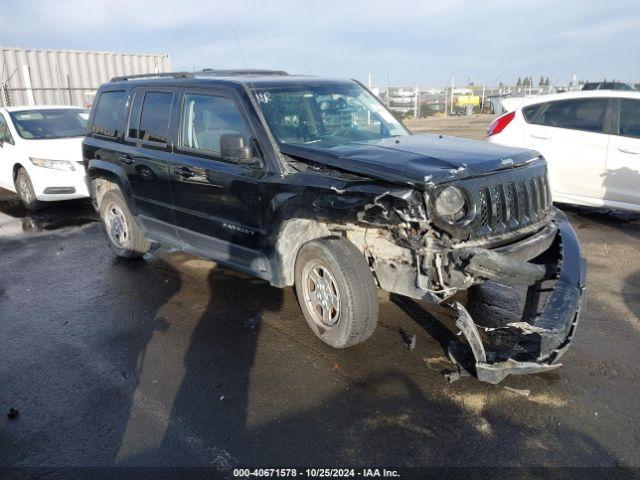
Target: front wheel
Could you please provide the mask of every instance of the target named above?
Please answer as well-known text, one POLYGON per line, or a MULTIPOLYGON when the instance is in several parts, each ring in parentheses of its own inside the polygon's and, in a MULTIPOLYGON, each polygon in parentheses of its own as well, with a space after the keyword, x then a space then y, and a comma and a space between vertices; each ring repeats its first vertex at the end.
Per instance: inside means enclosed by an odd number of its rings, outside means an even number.
POLYGON ((109 190, 104 195, 101 200, 99 209, 102 222, 110 248, 115 255, 125 258, 138 258, 147 253, 150 247, 149 241, 145 239, 144 235, 136 223, 120 191, 116 190, 109 190))
POLYGON ((15 183, 16 191, 21 201, 26 208, 31 211, 35 211, 40 210, 44 207, 43 203, 37 200, 34 188, 30 178, 28 174, 24 168, 20 168, 16 176, 15 183))
POLYGON ((335 348, 345 348, 363 342, 372 335, 377 324, 378 314, 378 298, 373 276, 364 257, 353 244, 342 238, 327 238, 309 242, 302 247, 297 257, 295 267, 295 284, 297 297, 306 321, 313 331, 321 340, 335 348))

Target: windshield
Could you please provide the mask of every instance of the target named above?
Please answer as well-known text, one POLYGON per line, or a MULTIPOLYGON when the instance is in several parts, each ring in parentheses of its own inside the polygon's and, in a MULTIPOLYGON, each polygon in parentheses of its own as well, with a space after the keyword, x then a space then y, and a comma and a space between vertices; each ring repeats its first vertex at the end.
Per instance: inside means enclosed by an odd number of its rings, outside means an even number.
POLYGON ((54 139, 84 136, 88 117, 88 111, 84 109, 39 109, 35 110, 14 111, 10 113, 11 118, 18 133, 23 139, 54 139))
POLYGON ((376 98, 360 85, 353 83, 334 83, 336 84, 284 86, 254 89, 254 93, 272 133, 280 143, 313 146, 319 148, 330 148, 353 142, 373 141, 391 137, 409 135, 409 133, 402 125, 376 98))

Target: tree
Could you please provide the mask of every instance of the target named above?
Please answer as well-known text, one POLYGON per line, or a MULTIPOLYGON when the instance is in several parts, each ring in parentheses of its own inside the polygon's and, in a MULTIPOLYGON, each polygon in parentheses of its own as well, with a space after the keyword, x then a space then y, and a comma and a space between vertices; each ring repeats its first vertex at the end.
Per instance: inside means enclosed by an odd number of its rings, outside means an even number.
POLYGON ((516 87, 521 87, 522 85, 522 81, 520 77, 519 76, 516 84, 516 87))
POLYGON ((544 85, 547 86, 551 85, 550 84, 550 82, 549 77, 546 77, 544 85))
POLYGON ((539 81, 538 86, 544 86, 544 76, 541 76, 539 81))

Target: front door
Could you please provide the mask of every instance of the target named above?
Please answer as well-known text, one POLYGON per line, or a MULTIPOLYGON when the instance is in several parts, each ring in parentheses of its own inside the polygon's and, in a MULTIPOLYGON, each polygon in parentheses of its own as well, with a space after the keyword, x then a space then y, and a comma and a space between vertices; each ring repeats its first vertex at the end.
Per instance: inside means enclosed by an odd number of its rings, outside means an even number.
POLYGON ((615 128, 609 144, 606 171, 604 177, 604 198, 608 201, 634 205, 640 209, 640 100, 628 99, 620 99, 615 101, 617 102, 615 128))
POLYGON ((175 148, 171 160, 170 175, 178 230, 186 249, 264 278, 270 274, 268 262, 260 247, 264 239, 261 203, 261 180, 265 175, 265 169, 260 158, 235 159, 224 151, 223 143, 231 137, 242 138, 245 145, 254 145, 256 137, 248 122, 246 113, 232 91, 192 90, 181 91, 180 113, 174 124, 176 128, 175 148))
POLYGON ((527 147, 539 151, 547 160, 549 167, 549 174, 552 191, 557 194, 595 199, 602 199, 603 181, 609 137, 606 127, 608 122, 609 98, 584 98, 549 102, 540 109, 526 126, 525 137, 527 147))

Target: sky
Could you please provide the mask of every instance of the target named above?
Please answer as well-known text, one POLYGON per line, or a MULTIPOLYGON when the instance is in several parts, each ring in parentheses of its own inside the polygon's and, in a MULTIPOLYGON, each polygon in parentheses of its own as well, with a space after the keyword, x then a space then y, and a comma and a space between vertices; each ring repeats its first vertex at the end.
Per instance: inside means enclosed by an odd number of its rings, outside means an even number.
POLYGON ((566 84, 575 74, 579 80, 617 79, 640 83, 640 0, 530 0, 526 1, 492 0, 388 1, 332 0, 209 1, 201 0, 0 0, 0 46, 142 53, 169 53, 174 71, 207 68, 264 68, 281 69, 294 73, 353 78, 366 82, 370 72, 374 86, 395 85, 438 87, 449 83, 452 75, 456 85, 465 85, 470 80, 477 84, 515 83, 517 77, 532 76, 536 84, 541 75, 548 76, 553 84, 566 84))

